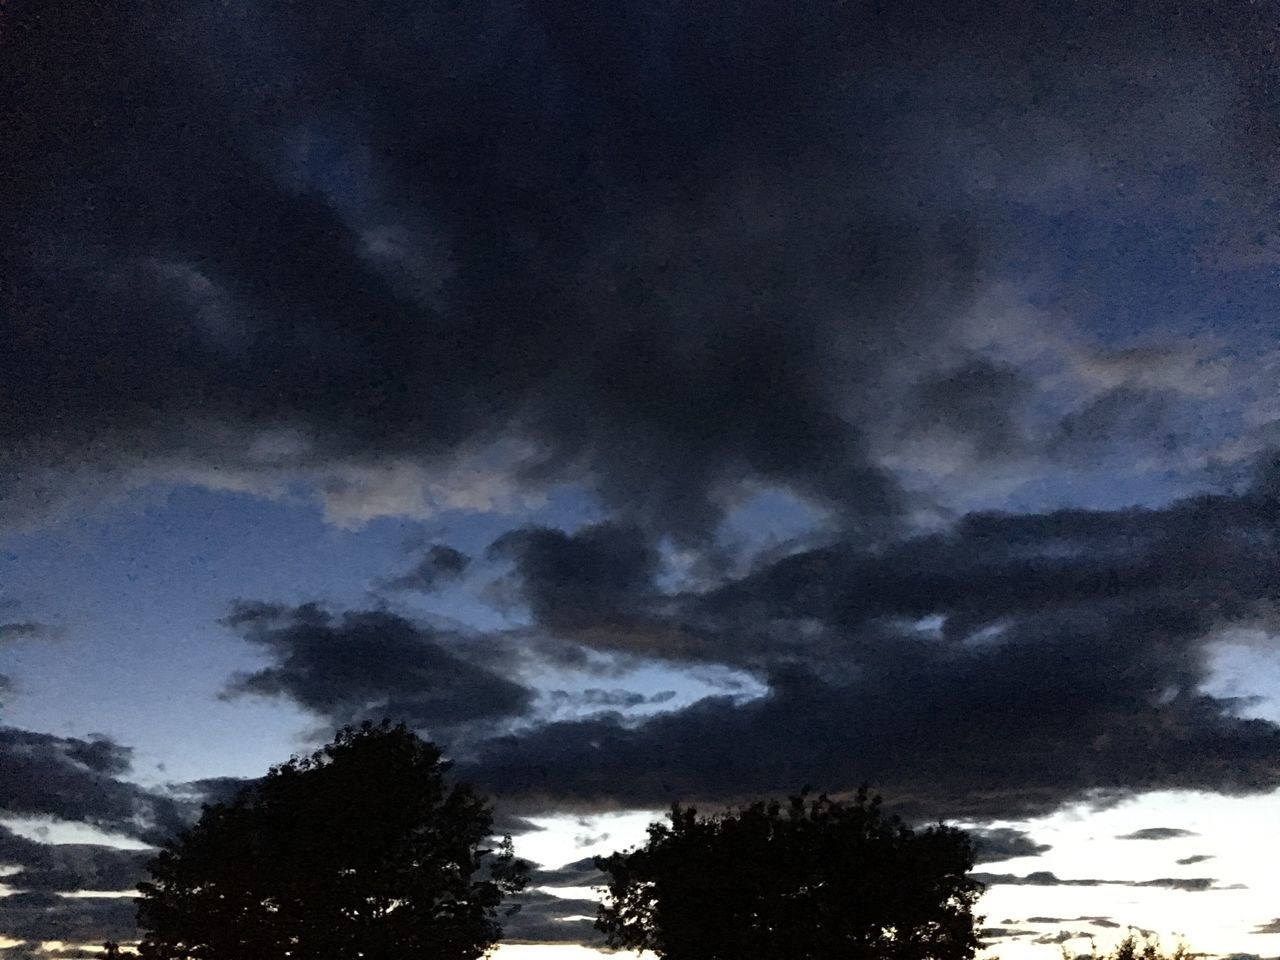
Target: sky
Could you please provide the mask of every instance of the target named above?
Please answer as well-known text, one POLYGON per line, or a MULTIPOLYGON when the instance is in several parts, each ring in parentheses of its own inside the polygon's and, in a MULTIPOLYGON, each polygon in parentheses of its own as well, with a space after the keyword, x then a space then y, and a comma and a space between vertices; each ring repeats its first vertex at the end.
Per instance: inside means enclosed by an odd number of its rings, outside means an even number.
POLYGON ((711 811, 808 787, 840 796, 867 782, 909 821, 964 825, 979 843, 984 939, 1005 960, 1110 946, 1131 927, 1215 955, 1280 955, 1280 833, 1280 393, 1280 76, 1276 6, 1267 2, 868 0, 626 0, 597 6, 526 0, 333 2, 12 0, 0 6, 0 693, 0 950, 7 960, 57 960, 103 940, 135 938, 129 892, 151 850, 213 802, 348 723, 391 716, 440 744, 538 869, 499 960, 572 960, 594 956, 592 855, 631 846, 674 800, 711 811))

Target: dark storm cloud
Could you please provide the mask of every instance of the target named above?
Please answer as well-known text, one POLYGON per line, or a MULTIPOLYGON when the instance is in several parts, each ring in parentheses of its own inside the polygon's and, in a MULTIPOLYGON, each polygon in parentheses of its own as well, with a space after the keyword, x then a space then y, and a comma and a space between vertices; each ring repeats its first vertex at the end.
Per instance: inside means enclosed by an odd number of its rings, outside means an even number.
POLYGON ((1007 927, 981 927, 978 931, 978 936, 984 940, 990 940, 1033 936, 1038 931, 1007 927))
POLYGON ((498 810, 495 814, 492 828, 495 836, 514 835, 541 831, 545 828, 524 817, 498 810))
POLYGON ((977 863, 993 863, 1020 857, 1038 856, 1051 849, 1051 845, 1037 842, 1024 831, 1012 828, 978 828, 968 831, 974 843, 977 863))
POLYGON ((1070 799, 1112 797, 1154 789, 1201 789, 1240 795, 1280 786, 1280 727, 1238 715, 1240 702, 1201 693, 1214 630, 1237 619, 1269 615, 1280 568, 1280 511, 1266 474, 1245 494, 1192 498, 1160 510, 1064 511, 1041 515, 972 514, 945 533, 888 544, 873 553, 845 543, 793 554, 702 594, 669 596, 648 606, 655 624, 598 640, 601 646, 668 658, 689 656, 746 667, 770 687, 766 696, 745 702, 720 696, 635 724, 609 716, 558 723, 483 745, 470 770, 494 789, 533 802, 615 803, 663 807, 674 799, 719 801, 794 790, 799 783, 839 792, 869 781, 915 813, 1009 818, 1046 812, 1070 799), (667 641, 675 633, 695 639, 681 646, 667 641))
POLYGON ((1215 878, 1157 878, 1146 881, 1135 882, 1128 885, 1139 887, 1152 887, 1189 892, 1199 892, 1211 890, 1238 889, 1246 889, 1244 884, 1233 884, 1226 886, 1218 886, 1215 878))
POLYGON ((1052 934, 1045 934, 1034 939, 1033 942, 1037 944, 1044 944, 1059 945, 1074 939, 1091 938, 1093 935, 1085 931, 1081 931, 1062 930, 1052 934))
POLYGON ((594 857, 587 857, 554 869, 540 868, 534 871, 531 876, 532 886, 568 887, 599 886, 606 885, 607 876, 596 866, 594 857))
POLYGON ((254 695, 289 698, 304 708, 340 724, 371 718, 394 717, 420 728, 439 729, 464 723, 499 720, 524 713, 533 704, 531 690, 460 656, 447 646, 447 639, 428 628, 384 611, 349 611, 337 616, 312 604, 295 607, 242 602, 223 622, 272 657, 272 666, 232 677, 224 696, 254 695))
POLYGON ((973 456, 988 459, 1024 452, 1031 440, 1018 418, 1024 414, 1033 395, 1033 387, 1016 368, 979 358, 941 372, 913 386, 909 401, 913 417, 905 429, 925 437, 936 436, 948 440, 959 440, 973 446, 973 456))
POLYGON ((65 897, 46 892, 14 893, 0 899, 0 931, 14 939, 39 941, 57 939, 72 943, 88 943, 99 944, 106 940, 127 941, 137 938, 134 900, 130 897, 65 897))
MULTIPOLYGON (((1029 712, 1024 701, 1004 702, 1020 689, 1012 672, 991 687, 992 696, 977 704, 964 700, 976 684, 993 681, 967 672, 950 682, 924 672, 905 678, 903 687, 829 687, 817 681, 790 684, 746 705, 716 698, 630 727, 610 718, 550 724, 524 735, 489 741, 462 773, 497 792, 539 807, 563 805, 661 807, 675 798, 710 802, 784 793, 805 782, 845 790, 867 779, 882 787, 901 809, 916 816, 949 815, 982 818, 1044 814, 1066 801, 1100 790, 1117 794, 1174 787, 1238 791, 1266 789, 1275 785, 1274 759, 1280 736, 1268 723, 1224 718, 1220 705, 1207 698, 1191 698, 1157 707, 1121 703, 1111 710, 1094 704, 1085 730, 1063 722, 1056 711, 1029 712), (1144 724, 1139 730, 1116 725, 1128 706, 1144 724), (921 691, 915 702, 904 699, 912 688, 921 691), (1056 759, 1051 767, 1043 762, 1047 749, 1056 759)), ((1024 695, 1048 695, 1058 688, 1045 681, 1024 695)))
POLYGON ((1060 878, 1048 871, 1039 871, 1024 876, 1005 874, 974 873, 974 878, 987 885, 1040 886, 1105 886, 1150 887, 1189 892, 1202 892, 1227 889, 1238 889, 1238 887, 1219 887, 1215 878, 1159 878, 1142 881, 1133 881, 1098 879, 1074 879, 1060 878))
POLYGON ((0 767, 5 773, 0 779, 0 812, 11 817, 50 817, 60 820, 85 822, 99 828, 147 838, 176 828, 182 821, 182 812, 178 803, 116 777, 128 771, 130 749, 103 737, 84 739, 64 737, 7 727, 0 729, 0 767))
POLYGON ((441 582, 456 579, 465 571, 470 562, 470 558, 459 550, 443 544, 432 544, 424 553, 415 565, 408 572, 386 581, 382 585, 388 590, 429 592, 435 589, 441 582))
POLYGON ((132 748, 121 745, 101 735, 94 735, 87 741, 69 741, 66 750, 67 756, 96 773, 117 775, 127 772, 132 764, 132 748))
POLYGON ((580 943, 593 946, 603 946, 604 937, 593 928, 598 906, 597 901, 563 898, 535 891, 522 893, 511 898, 512 905, 519 904, 519 911, 501 920, 504 942, 547 942, 580 943))
MULTIPOLYGON (((940 630, 947 640, 981 642, 984 628, 995 631, 988 640, 1020 635, 1022 624, 1065 627, 1087 633, 1149 605, 1169 620, 1157 628, 1179 646, 1197 638, 1211 616, 1238 617, 1274 593, 1270 578, 1280 560, 1280 527, 1276 519, 1276 499, 1265 489, 1265 478, 1242 496, 1197 496, 1158 510, 1063 510, 1042 514, 977 513, 964 517, 947 533, 905 540, 871 552, 846 544, 792 554, 701 598, 694 607, 696 622, 719 626, 734 619, 815 618, 848 631, 862 629, 888 618, 945 617, 940 630)), ((874 632, 859 639, 865 647, 876 644, 874 632)))
POLYGON ((130 850, 96 844, 46 844, 29 840, 0 827, 0 864, 21 869, 3 878, 6 885, 22 891, 68 892, 81 890, 104 891, 132 890, 144 874, 144 864, 153 856, 151 851, 130 850))
POLYGON ((1127 840, 1162 840, 1198 836, 1195 832, 1180 828, 1162 827, 1152 827, 1140 829, 1126 834, 1117 836, 1116 839, 1127 840))
MULTIPOLYGON (((145 3, 108 17, 86 0, 11 24, 15 75, 2 96, 22 105, 10 150, 6 228, 6 316, 23 316, 3 372, 11 391, 1 426, 11 471, 30 464, 13 513, 56 497, 69 454, 89 479, 116 483, 137 470, 175 470, 229 484, 407 457, 434 465, 507 434, 536 443, 521 471, 530 478, 590 475, 614 505, 686 531, 713 520, 721 490, 746 473, 785 484, 870 519, 898 506, 894 483, 867 459, 858 429, 841 415, 842 350, 831 317, 895 313, 914 330, 938 323, 927 292, 937 286, 949 301, 972 256, 964 214, 937 198, 919 224, 901 221, 909 202, 863 186, 847 165, 874 170, 831 124, 844 111, 840 8, 812 3, 800 17, 759 9, 672 13, 656 6, 567 17, 546 6, 480 4, 452 15, 380 3, 359 14, 336 2, 294 19, 284 8, 199 8, 145 3), (91 36, 72 42, 81 21, 101 24, 91 36)), ((897 334, 856 346, 862 370, 898 344, 897 334)))
POLYGON ((570 633, 597 628, 617 627, 625 630, 631 622, 642 618, 644 609, 658 596, 654 581, 659 569, 659 557, 655 542, 638 527, 601 523, 569 534, 556 529, 530 528, 511 531, 495 541, 489 550, 494 556, 514 558, 521 594, 537 621, 553 630, 570 633))
POLYGON ((477 2, 453 11, 395 3, 286 5, 74 2, 12 6, 6 15, 6 207, 0 226, 5 317, 0 432, 7 523, 33 520, 69 497, 157 481, 276 491, 298 477, 313 485, 339 519, 422 509, 406 464, 469 493, 477 485, 448 472, 460 462, 513 475, 516 486, 583 478, 626 516, 695 541, 750 482, 787 487, 873 534, 890 530, 909 502, 870 449, 885 411, 907 411, 899 435, 957 436, 983 455, 1017 450, 1027 389, 1014 370, 988 359, 958 360, 952 330, 995 260, 1024 241, 1013 220, 1093 203, 1097 217, 1180 216, 1216 251, 1263 232, 1269 137, 1275 132, 1266 7, 1239 1, 1172 13, 1152 0, 1134 5, 848 4, 807 1, 786 10, 762 2, 673 5, 641 1, 568 12, 553 4, 477 2))

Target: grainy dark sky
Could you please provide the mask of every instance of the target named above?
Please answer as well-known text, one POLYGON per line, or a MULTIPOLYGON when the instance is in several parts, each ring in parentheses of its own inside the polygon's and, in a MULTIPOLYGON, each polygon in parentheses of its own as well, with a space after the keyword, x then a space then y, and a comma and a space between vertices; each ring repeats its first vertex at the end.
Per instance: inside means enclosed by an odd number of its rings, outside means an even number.
MULTIPOLYGON (((1247 865, 1280 778, 1280 662, 1273 639, 1280 554, 1280 402, 1277 398, 1280 96, 1274 6, 1251 2, 720 2, 223 2, 28 0, 0 8, 0 681, 0 861, 13 865, 0 921, 15 956, 39 955, 38 942, 130 937, 127 900, 64 894, 128 888, 142 855, 118 847, 157 842, 209 798, 352 721, 392 715, 446 745, 463 774, 496 796, 504 818, 559 817, 525 842, 563 862, 600 843, 611 813, 872 782, 909 817, 953 817, 988 830, 990 903, 1022 913, 987 919, 1004 952, 1126 923, 1198 934, 1197 949, 1275 954, 1274 884, 1247 865), (1131 917, 1093 906, 1121 897, 1131 917)), ((590 933, 556 902, 541 898, 521 913, 512 937, 569 942, 590 933)))

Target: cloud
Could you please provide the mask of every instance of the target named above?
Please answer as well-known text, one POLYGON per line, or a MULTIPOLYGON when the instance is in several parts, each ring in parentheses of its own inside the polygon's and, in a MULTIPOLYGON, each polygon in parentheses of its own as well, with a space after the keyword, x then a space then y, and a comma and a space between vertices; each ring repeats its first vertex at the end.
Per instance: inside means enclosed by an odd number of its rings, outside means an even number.
POLYGON ((518 911, 502 920, 504 942, 563 943, 578 943, 594 946, 602 946, 605 938, 593 928, 598 906, 596 901, 556 897, 549 894, 533 891, 519 894, 511 898, 511 905, 518 905, 518 911))
POLYGON ((1000 885, 1025 886, 1106 886, 1151 887, 1189 892, 1201 892, 1228 889, 1238 889, 1238 886, 1222 887, 1216 886, 1217 882, 1215 878, 1159 878, 1141 881, 1097 879, 1070 879, 1060 878, 1050 871, 1038 871, 1025 875, 974 873, 974 878, 989 886, 1000 885))
POLYGON ((1093 935, 1085 931, 1062 930, 1052 934, 1046 934, 1035 938, 1032 942, 1039 944, 1051 944, 1055 945, 1062 944, 1074 939, 1087 938, 1091 938, 1093 935))
POLYGON ((168 785, 167 789, 169 793, 193 804, 210 805, 228 802, 245 789, 258 782, 258 778, 224 777, 214 777, 168 785))
MULTIPOLYGON (((37 640, 52 639, 61 635, 59 628, 39 621, 31 620, 15 620, 7 622, 0 619, 0 646, 27 640, 37 640)), ((11 675, 0 674, 0 696, 18 689, 18 684, 11 675)), ((6 599, 0 599, 0 618, 16 609, 19 605, 17 601, 6 599)))
POLYGON ((1126 383, 1093 396, 1079 408, 1063 416, 1058 426, 1058 434, 1050 440, 1050 447, 1055 456, 1082 457, 1119 444, 1153 444, 1175 445, 1179 440, 1172 428, 1171 419, 1177 404, 1177 395, 1171 390, 1160 391, 1136 387, 1126 383))
POLYGON ((167 833, 185 822, 185 811, 178 801, 148 791, 117 777, 128 771, 131 749, 102 736, 86 739, 63 737, 3 726, 0 730, 0 762, 7 774, 0 783, 0 813, 16 817, 50 817, 60 820, 86 823, 104 830, 145 838, 167 833))
POLYGON ((388 590, 403 591, 431 592, 443 581, 456 579, 465 571, 470 562, 470 558, 459 550, 443 544, 432 544, 414 566, 407 572, 397 577, 384 581, 382 585, 388 590))
POLYGON ((1141 829, 1125 834, 1117 836, 1116 839, 1127 840, 1162 840, 1198 836, 1195 832, 1179 828, 1161 827, 1150 827, 1141 829))
POLYGON ((1179 865, 1191 865, 1209 860, 1214 859, 1214 855, 1200 854, 1177 859, 1176 862, 1179 865))
MULTIPOLYGON (((605 622, 612 607, 633 611, 617 632, 578 630, 574 639, 601 651, 695 663, 716 662, 751 671, 769 690, 749 702, 721 696, 635 724, 605 716, 560 722, 480 746, 467 769, 493 789, 514 797, 661 807, 675 799, 728 800, 791 790, 803 782, 837 792, 871 781, 897 802, 931 813, 1013 818, 1047 812, 1069 800, 1166 788, 1255 793, 1280 786, 1280 729, 1267 721, 1242 718, 1236 701, 1205 695, 1206 651, 1220 624, 1267 613, 1280 546, 1272 519, 1275 502, 1264 479, 1244 493, 1194 497, 1158 509, 967 515, 943 533, 892 541, 872 550, 846 540, 762 561, 756 568, 701 592, 654 595, 645 566, 633 564, 604 591, 577 587, 588 567, 541 565, 525 590, 536 590, 538 619, 545 624, 605 622)), ((557 533, 547 540, 563 548, 573 537, 557 533)))
POLYGON ((493 832, 496 836, 515 835, 541 831, 545 829, 532 821, 514 814, 504 812, 500 810, 494 814, 493 832))
POLYGON ((91 844, 45 844, 26 839, 0 826, 0 864, 21 869, 3 878, 5 885, 21 891, 70 892, 85 890, 100 891, 132 890, 143 877, 145 865, 153 852, 91 844))
POLYGON ((1280 934, 1280 917, 1269 921, 1261 923, 1251 932, 1255 934, 1280 934))
MULTIPOLYGON (((1084 240, 1119 229, 1135 210, 1187 226, 1166 242, 1268 254, 1266 146, 1271 128, 1264 12, 1240 0, 1195 17, 1157 16, 1153 1, 1119 10, 1099 0, 1061 17, 1029 7, 995 30, 983 4, 929 2, 924 10, 808 2, 796 17, 759 2, 674 8, 642 0, 569 19, 540 4, 479 2, 458 13, 381 2, 361 11, 327 0, 313 16, 241 3, 199 9, 146 0, 111 18, 86 43, 71 43, 97 6, 81 0, 48 11, 28 3, 8 12, 12 72, 0 98, 18 105, 6 170, 8 214, 0 224, 6 286, 0 316, 25 318, 5 339, 4 523, 36 522, 54 508, 144 484, 192 482, 277 496, 301 480, 341 523, 429 510, 473 490, 483 505, 554 483, 584 482, 625 515, 690 540, 706 534, 748 483, 785 488, 867 531, 891 530, 912 502, 873 451, 886 411, 910 411, 893 436, 954 440, 978 455, 1011 456, 1025 446, 1031 378, 995 357, 966 358, 957 328, 987 277, 1003 268, 1048 285, 1061 264, 1045 263, 1033 227, 1075 211, 1084 240), (484 452, 507 442, 518 452, 486 465, 484 452), (462 462, 482 464, 469 485, 454 470, 462 462)), ((1076 298, 1105 294, 1104 281, 1073 268, 1076 298)))
POLYGON ((128 897, 66 897, 46 892, 13 893, 0 899, 0 930, 13 939, 36 941, 59 939, 72 943, 86 943, 99 944, 106 940, 127 941, 137 939, 134 900, 128 897))
POLYGON ((607 881, 607 877, 595 864, 594 857, 587 857, 554 869, 540 868, 534 871, 531 876, 531 885, 538 887, 579 887, 604 885, 607 881))
POLYGON ((531 690, 461 656, 447 636, 385 611, 349 611, 336 616, 313 604, 296 607, 242 602, 223 622, 273 659, 269 667, 233 676, 223 695, 230 698, 246 695, 289 698, 299 705, 340 725, 367 718, 395 717, 419 728, 438 729, 505 719, 526 713, 533 701, 531 690))
POLYGON ((916 436, 903 439, 928 439, 957 442, 970 446, 972 458, 988 460, 1025 453, 1032 442, 1028 425, 1018 421, 1028 412, 1035 388, 1016 367, 982 358, 974 358, 963 364, 937 372, 913 386, 907 406, 911 417, 905 429, 916 436))
POLYGON ((652 539, 640 527, 603 524, 586 527, 571 534, 549 528, 528 528, 507 532, 490 546, 491 555, 514 558, 520 592, 537 621, 550 629, 570 634, 595 628, 623 627, 642 617, 644 608, 656 597, 655 578, 660 568, 658 551, 652 539))
POLYGON ((1051 849, 1051 845, 1037 842, 1024 831, 1012 828, 976 828, 968 831, 976 850, 976 863, 988 863, 1023 857, 1038 856, 1051 849))
POLYGON ((1038 931, 1009 927, 983 927, 978 929, 978 936, 984 940, 990 940, 1012 938, 1018 938, 1035 935, 1038 931))
POLYGON ((0 644, 19 640, 51 638, 58 635, 57 629, 47 624, 30 620, 26 621, 0 622, 0 644))

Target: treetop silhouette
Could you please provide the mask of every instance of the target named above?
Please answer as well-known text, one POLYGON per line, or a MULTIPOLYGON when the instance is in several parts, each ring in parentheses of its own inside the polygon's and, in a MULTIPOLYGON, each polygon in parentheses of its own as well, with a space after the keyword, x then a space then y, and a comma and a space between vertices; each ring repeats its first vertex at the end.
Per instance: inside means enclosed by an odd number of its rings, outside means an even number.
POLYGON ((139 952, 151 960, 383 960, 415 955, 450 960, 470 960, 481 955, 502 934, 496 916, 502 898, 527 884, 527 866, 514 858, 509 837, 493 849, 491 809, 468 785, 446 785, 440 751, 403 726, 386 723, 343 729, 332 743, 310 756, 290 759, 229 802, 208 807, 196 825, 170 842, 149 865, 152 879, 139 885, 138 922, 145 933, 139 952))
POLYGON ((651 824, 646 846, 595 861, 609 876, 608 897, 596 920, 611 947, 650 950, 666 960, 860 960, 971 960, 979 944, 972 907, 983 886, 968 875, 975 861, 971 842, 963 831, 941 825, 917 831, 881 811, 881 800, 862 789, 849 803, 801 794, 787 803, 759 801, 738 811, 707 817, 676 804, 667 823, 651 824))

